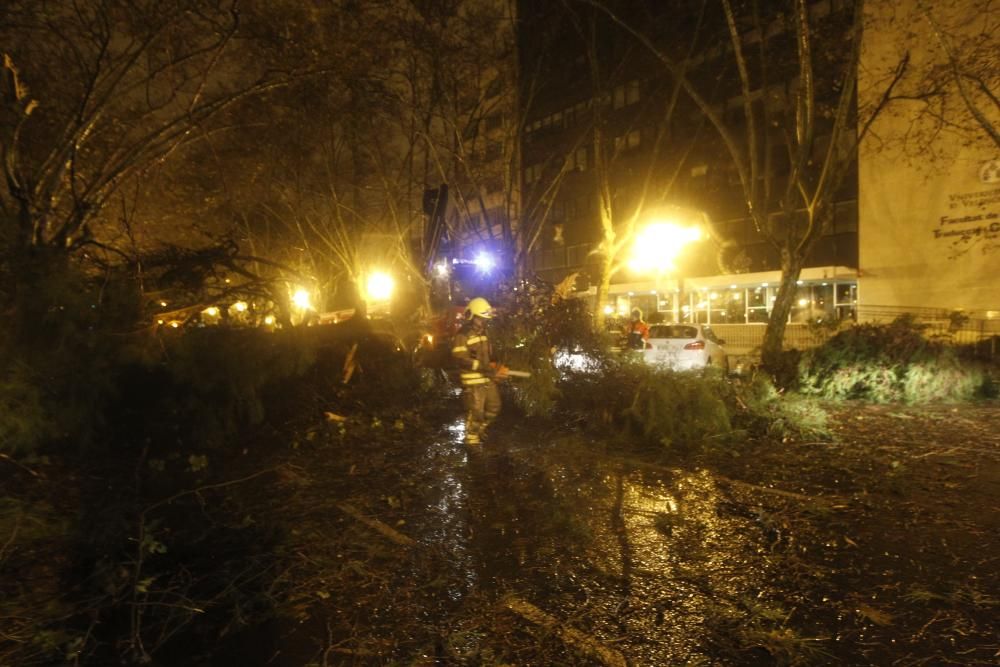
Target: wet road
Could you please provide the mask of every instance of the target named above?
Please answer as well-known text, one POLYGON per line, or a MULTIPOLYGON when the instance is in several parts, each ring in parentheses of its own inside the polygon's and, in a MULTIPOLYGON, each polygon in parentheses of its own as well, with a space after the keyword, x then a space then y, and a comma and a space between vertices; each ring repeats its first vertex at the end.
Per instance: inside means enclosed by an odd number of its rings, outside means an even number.
POLYGON ((717 629, 706 626, 706 619, 717 619, 726 608, 768 604, 769 564, 759 556, 768 548, 753 518, 732 510, 726 496, 707 471, 652 470, 595 456, 571 437, 547 447, 536 442, 493 442, 471 452, 459 443, 458 429, 451 429, 455 437, 427 449, 426 465, 441 470, 442 484, 427 490, 425 504, 434 510, 410 522, 410 534, 441 553, 464 587, 453 592, 456 597, 487 593, 526 602, 641 664, 684 664, 707 648, 717 629))
MULTIPOLYGON (((461 421, 421 431, 395 432, 384 424, 366 431, 379 446, 335 441, 286 485, 296 499, 285 506, 299 526, 288 546, 303 559, 288 576, 299 605, 296 619, 268 629, 267 664, 610 664, 614 665, 793 664, 991 664, 995 654, 996 559, 960 551, 936 576, 976 583, 977 601, 935 588, 929 571, 943 566, 926 544, 988 530, 992 519, 984 513, 979 525, 910 525, 907 532, 893 534, 893 523, 923 509, 902 507, 909 490, 878 482, 886 476, 873 459, 844 457, 850 441, 831 443, 818 458, 814 442, 742 462, 757 475, 778 481, 738 481, 706 465, 664 466, 608 454, 603 445, 576 434, 541 432, 516 424, 473 451, 462 444, 461 421), (809 488, 779 478, 792 469, 791 479, 809 479, 809 488)), ((939 490, 961 497, 966 482, 978 484, 981 502, 996 502, 996 452, 990 464, 965 481, 949 476, 939 490)), ((997 546, 997 535, 981 532, 980 544, 997 546)), ((916 482, 925 487, 938 478, 933 470, 916 482)), ((969 422, 982 429, 982 415, 969 422)))

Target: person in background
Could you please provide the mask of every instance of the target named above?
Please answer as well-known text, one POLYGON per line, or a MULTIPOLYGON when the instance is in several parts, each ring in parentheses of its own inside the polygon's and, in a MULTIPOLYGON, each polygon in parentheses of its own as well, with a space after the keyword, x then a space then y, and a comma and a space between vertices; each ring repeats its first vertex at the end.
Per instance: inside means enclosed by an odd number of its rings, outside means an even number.
POLYGON ((626 330, 626 345, 628 349, 641 350, 645 348, 649 335, 649 328, 647 324, 643 319, 642 311, 638 308, 634 308, 631 312, 631 319, 626 330))
POLYGON ((465 442, 468 446, 481 444, 485 430, 498 414, 501 408, 501 400, 496 382, 505 380, 507 371, 506 366, 492 364, 492 351, 486 332, 487 324, 493 316, 493 309, 485 298, 477 297, 470 300, 464 312, 464 324, 453 340, 452 354, 459 368, 462 387, 463 403, 466 411, 465 442))

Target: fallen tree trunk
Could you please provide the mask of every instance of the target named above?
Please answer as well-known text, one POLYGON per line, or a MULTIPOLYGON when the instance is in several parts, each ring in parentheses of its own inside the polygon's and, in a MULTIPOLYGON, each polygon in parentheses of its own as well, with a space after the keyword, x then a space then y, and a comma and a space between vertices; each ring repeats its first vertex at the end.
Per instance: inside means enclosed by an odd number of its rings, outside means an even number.
POLYGON ((409 547, 416 546, 417 542, 411 538, 403 534, 377 519, 373 519, 364 515, 358 510, 349 504, 343 503, 336 503, 335 506, 344 513, 371 528, 393 542, 402 546, 409 547))
POLYGON ((505 599, 504 605, 507 609, 524 619, 553 633, 563 641, 569 647, 597 660, 602 664, 611 667, 627 667, 627 662, 624 656, 619 652, 606 646, 591 636, 565 625, 561 621, 528 602, 515 597, 505 599))

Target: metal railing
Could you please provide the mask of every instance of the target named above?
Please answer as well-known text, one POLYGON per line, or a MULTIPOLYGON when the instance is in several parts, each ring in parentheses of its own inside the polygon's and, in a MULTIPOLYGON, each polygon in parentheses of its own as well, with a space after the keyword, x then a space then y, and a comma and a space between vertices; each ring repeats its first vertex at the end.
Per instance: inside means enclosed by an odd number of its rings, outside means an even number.
MULTIPOLYGON (((993 360, 1000 359, 1000 312, 978 312, 950 311, 941 309, 876 306, 859 307, 859 318, 862 323, 888 323, 903 315, 910 316, 928 339, 961 347, 974 356, 982 359, 993 360)), ((763 341, 766 324, 716 324, 711 326, 719 338, 725 341, 724 346, 729 354, 735 356, 758 357, 763 341)), ((839 331, 857 325, 855 321, 846 321, 836 328, 800 323, 789 323, 786 327, 784 338, 784 348, 804 350, 819 346, 839 331)))

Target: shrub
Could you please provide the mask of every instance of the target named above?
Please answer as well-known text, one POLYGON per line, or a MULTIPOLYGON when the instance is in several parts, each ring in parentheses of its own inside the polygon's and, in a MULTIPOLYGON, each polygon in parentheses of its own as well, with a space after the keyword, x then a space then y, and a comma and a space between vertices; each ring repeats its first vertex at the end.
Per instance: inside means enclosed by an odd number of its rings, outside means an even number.
POLYGON ((839 333, 822 346, 804 353, 799 366, 800 391, 832 400, 861 399, 879 403, 902 401, 914 403, 948 400, 967 400, 983 392, 989 377, 978 364, 961 360, 953 349, 939 342, 926 339, 921 326, 910 316, 902 316, 888 325, 861 324, 839 333))
POLYGON ((54 435, 53 424, 46 411, 40 387, 41 383, 29 367, 22 363, 14 362, 7 367, 0 378, 0 453, 21 454, 31 450, 39 440, 54 435))
MULTIPOLYGON (((184 440, 187 433, 192 434, 191 440, 202 446, 217 446, 243 427, 260 423, 266 414, 262 395, 269 386, 289 378, 300 378, 315 362, 315 347, 297 330, 275 334, 256 329, 205 328, 193 330, 165 341, 166 356, 162 368, 166 375, 160 380, 168 383, 168 391, 149 398, 160 403, 139 406, 140 411, 166 416, 184 440)), ((147 370, 157 375, 156 368, 147 370)))
POLYGON ((811 437, 824 437, 828 434, 827 413, 814 399, 790 392, 782 393, 778 391, 768 376, 763 374, 757 374, 748 382, 738 382, 734 387, 737 414, 733 419, 734 425, 756 434, 763 434, 783 438, 792 436, 811 437))
POLYGON ((730 381, 715 369, 707 369, 703 372, 674 372, 649 367, 631 357, 597 356, 593 368, 565 373, 559 384, 561 417, 599 431, 615 431, 628 436, 639 435, 643 443, 682 452, 693 452, 706 443, 729 443, 746 435, 780 437, 824 437, 827 433, 827 413, 814 399, 796 394, 779 392, 767 375, 760 374, 747 381, 730 381))
POLYGON ((565 297, 557 288, 541 283, 524 283, 515 288, 505 289, 497 301, 501 315, 491 324, 490 335, 497 358, 511 368, 531 371, 532 377, 512 384, 512 391, 516 404, 530 415, 547 415, 556 405, 559 398, 558 375, 553 363, 554 354, 559 350, 583 350, 597 354, 603 348, 599 338, 593 331, 592 316, 585 300, 565 297))
POLYGON ((642 434, 647 440, 667 448, 689 450, 713 437, 728 435, 732 430, 730 411, 723 399, 726 393, 721 375, 710 370, 702 374, 686 373, 650 369, 640 374, 632 395, 632 402, 626 412, 628 420, 634 430, 642 434))
POLYGON ((938 357, 914 362, 909 367, 902 384, 903 400, 913 403, 954 400, 966 400, 981 394, 988 395, 989 377, 979 365, 974 362, 962 361, 949 350, 947 354, 943 354, 938 357))

